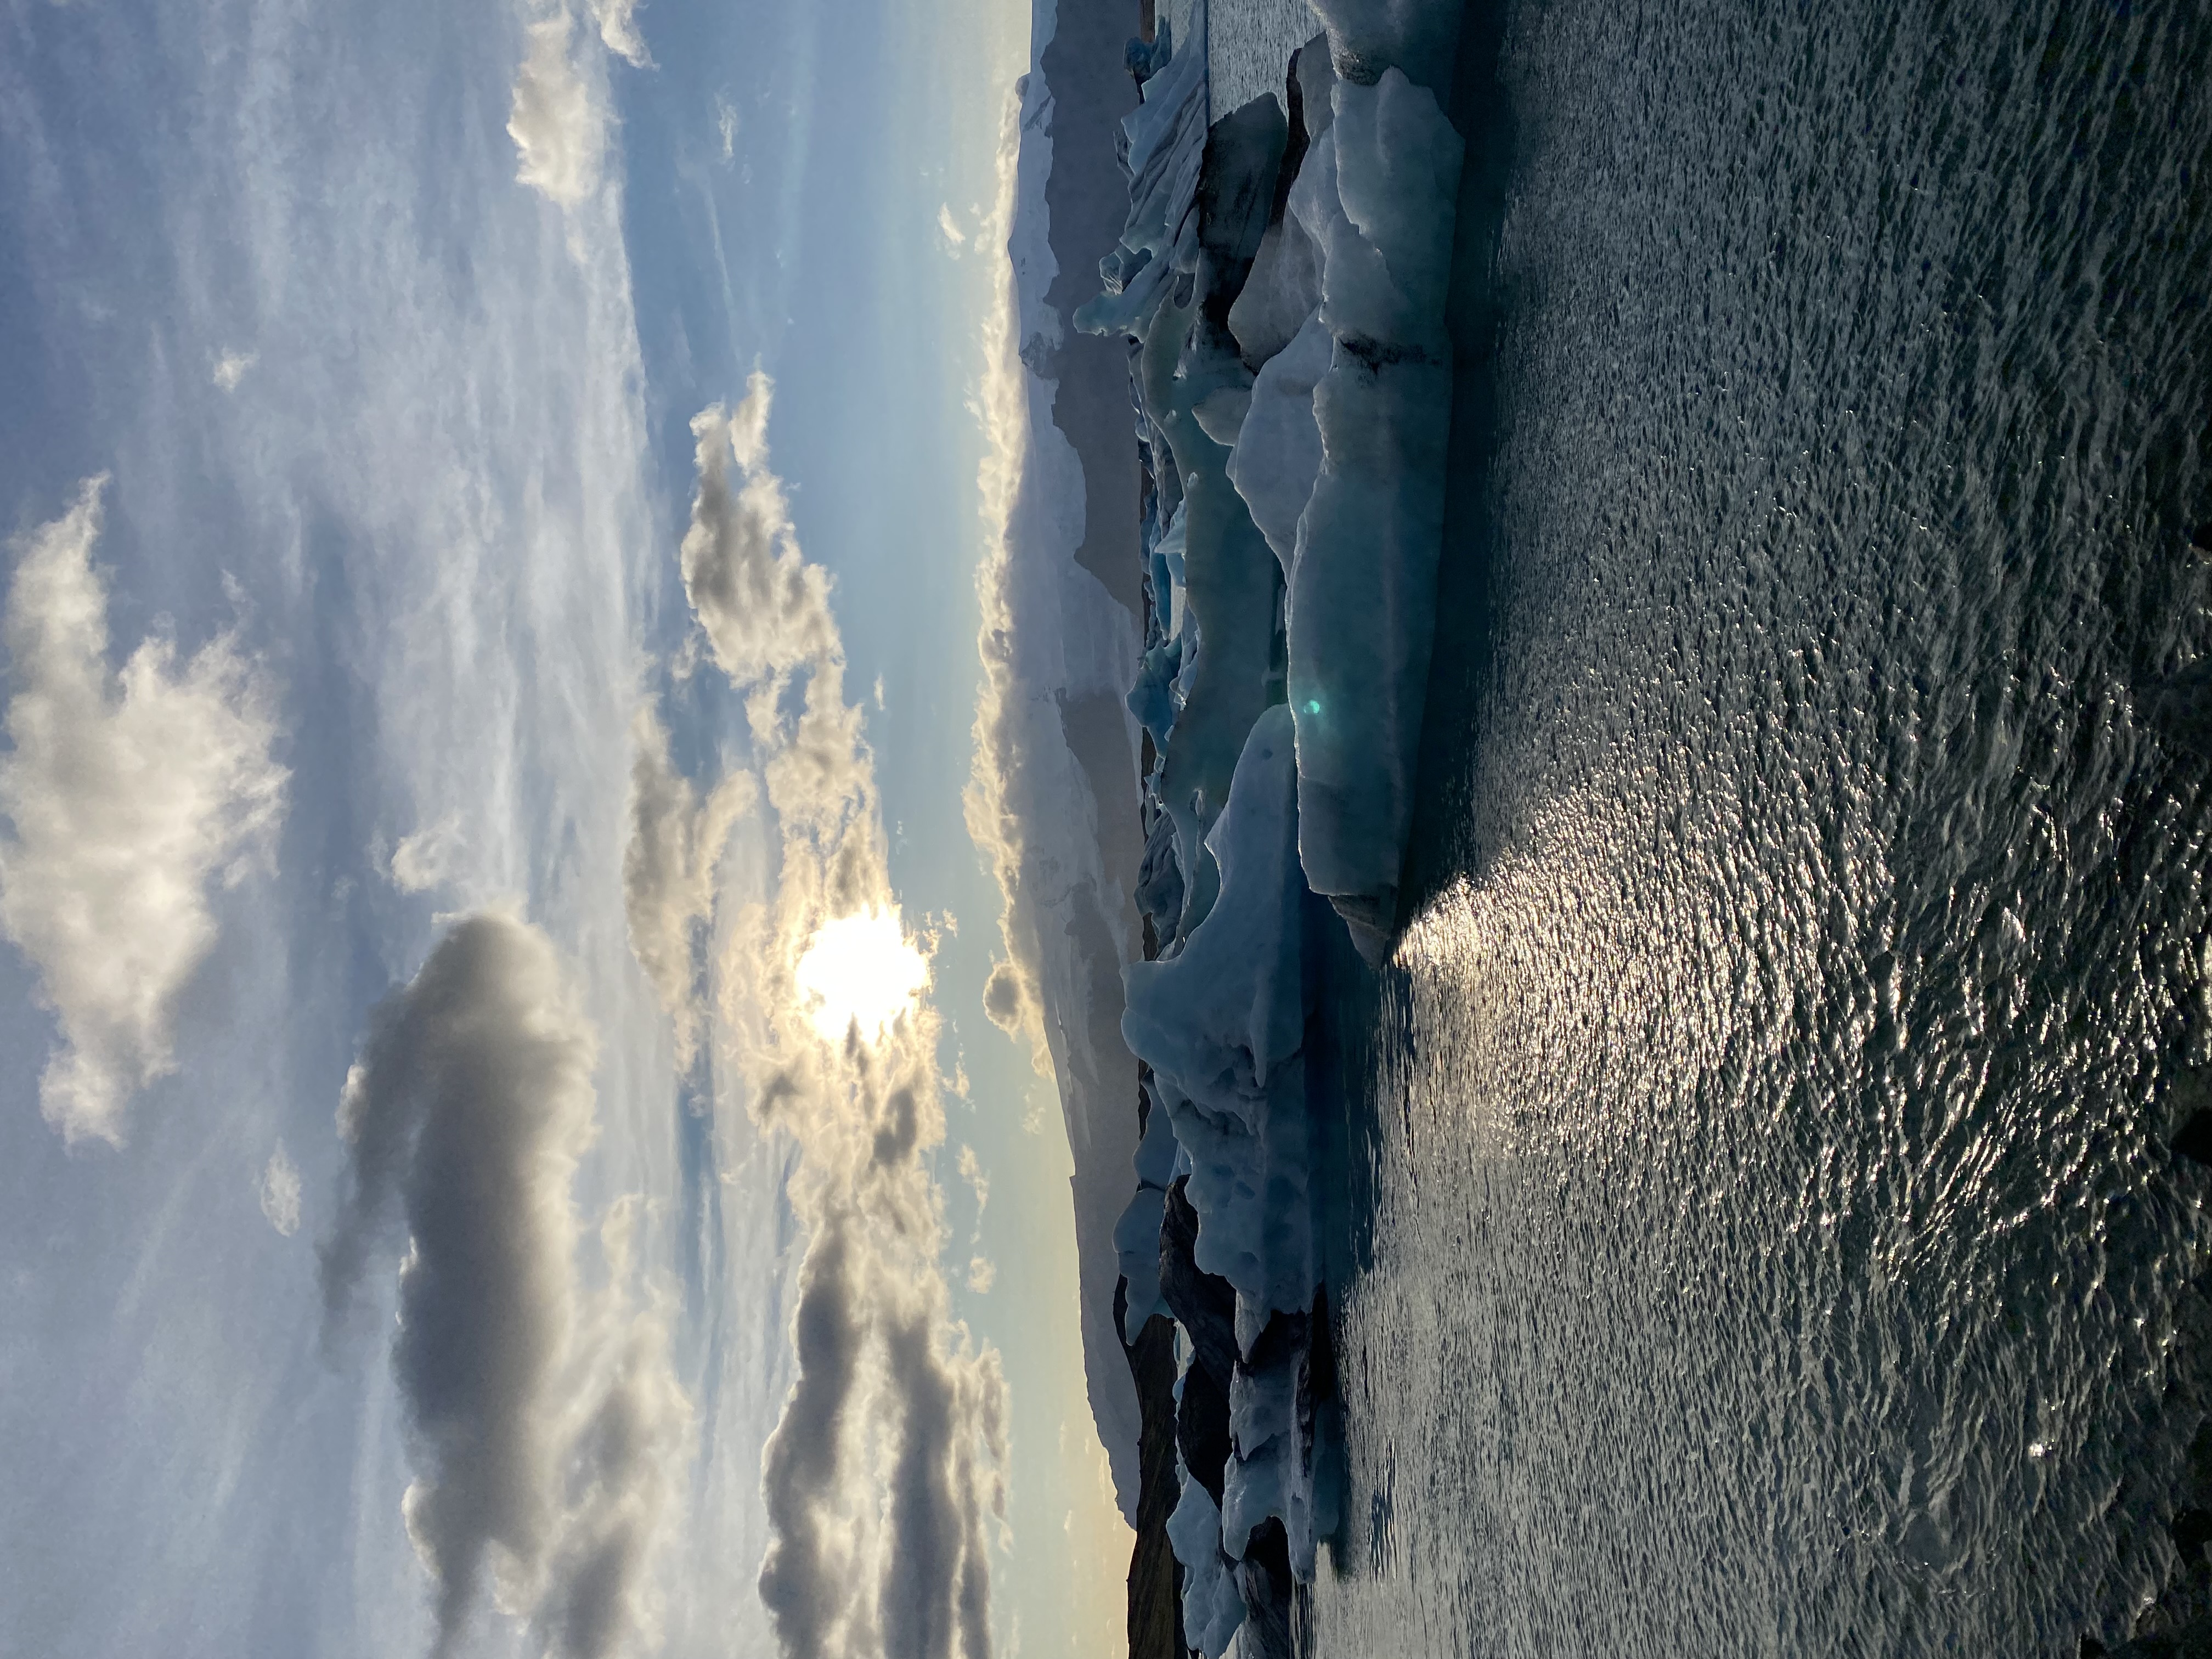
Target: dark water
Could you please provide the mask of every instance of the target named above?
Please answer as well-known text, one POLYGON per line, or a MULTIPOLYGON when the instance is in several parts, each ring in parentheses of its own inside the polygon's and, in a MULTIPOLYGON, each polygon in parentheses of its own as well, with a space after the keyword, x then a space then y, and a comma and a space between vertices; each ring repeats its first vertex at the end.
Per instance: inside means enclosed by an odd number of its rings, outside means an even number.
POLYGON ((1496 354, 1451 567, 1415 887, 1425 894, 1371 1026, 1373 1234, 1341 1302, 1350 1519, 1314 1602, 1312 1647, 1326 1655, 2065 1655, 2182 1626, 2205 1610, 2212 1522, 2212 1171, 2172 1150, 2191 1113, 2212 1104, 2212 10, 2203 5, 1633 6, 1574 0, 1493 19, 1475 112, 1504 210, 1485 272, 1496 354))

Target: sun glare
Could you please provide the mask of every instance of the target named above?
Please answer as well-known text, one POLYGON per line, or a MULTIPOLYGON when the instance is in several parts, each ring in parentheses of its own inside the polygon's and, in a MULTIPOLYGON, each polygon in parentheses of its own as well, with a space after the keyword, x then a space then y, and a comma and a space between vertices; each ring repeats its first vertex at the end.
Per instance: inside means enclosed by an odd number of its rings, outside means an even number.
POLYGON ((797 981, 814 1027, 827 1042, 841 1042, 856 1022, 865 1040, 878 1041, 902 1014, 908 1011, 930 981, 927 958, 905 938, 897 909, 881 908, 827 921, 816 933, 797 967, 797 981))

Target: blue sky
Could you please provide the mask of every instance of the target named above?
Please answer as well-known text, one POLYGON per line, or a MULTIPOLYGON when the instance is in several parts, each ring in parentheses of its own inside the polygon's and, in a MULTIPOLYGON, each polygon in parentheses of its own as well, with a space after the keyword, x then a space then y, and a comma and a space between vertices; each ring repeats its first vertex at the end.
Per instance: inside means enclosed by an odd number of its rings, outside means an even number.
MULTIPOLYGON (((772 762, 799 738, 748 726, 745 683, 719 667, 678 567, 698 477, 692 418, 711 404, 766 410, 765 449, 742 475, 780 483, 791 556, 826 571, 844 690, 865 739, 842 811, 884 821, 878 886, 937 941, 925 1060, 942 1073, 943 1145, 920 1152, 909 1196, 939 1209, 938 1264, 899 1267, 945 1376, 975 1388, 975 1356, 998 1352, 1012 1413, 1004 1529, 992 1518, 993 1617, 1002 1650, 1085 1652, 1117 1640, 1122 1558, 1080 1389, 1063 1136, 1026 1054, 979 1016, 999 900, 961 826, 973 704, 982 430, 971 408, 988 362, 1003 93, 1026 58, 1026 12, 866 3, 703 8, 658 0, 625 18, 528 9, 8 2, 0 26, 0 462, 11 579, 34 551, 104 606, 106 649, 89 672, 20 582, 10 611, 8 921, 0 1001, 0 1429, 15 1477, 0 1510, 9 1644, 46 1653, 428 1651, 435 1631, 425 1559, 400 1520, 405 1489, 474 1490, 408 1434, 431 1397, 386 1361, 407 1217, 433 1214, 428 1154, 386 1181, 334 1122, 354 1063, 357 1122, 410 1121, 406 1062, 365 1047, 374 1007, 398 1032, 436 1029, 442 963, 490 1013, 514 1009, 569 1104, 502 1169, 526 1183, 574 1157, 529 1248, 566 1358, 530 1384, 549 1427, 518 1451, 572 1471, 520 1564, 489 1566, 456 1650, 583 1644, 546 1586, 623 1526, 641 1540, 617 1641, 676 1652, 768 1651, 761 1453, 797 1373, 787 1328, 836 1170, 826 1145, 751 1121, 763 1061, 733 1032, 780 1033, 786 1010, 730 990, 747 907, 803 923, 772 762), (703 877, 713 902, 696 928, 706 1061, 680 1079, 671 1012, 629 947, 637 899, 625 882, 640 706, 665 724, 672 769, 702 799, 738 773, 763 779, 703 877), (665 1455, 580 1488, 562 1413, 622 1400, 665 1427, 665 1455), (40 1076, 70 1033, 131 1073, 100 1115, 58 1109, 40 1076), (358 1212, 363 1259, 349 1317, 316 1264, 358 1212), (88 935, 33 900, 130 887, 88 935), (42 762, 33 714, 76 720, 42 762), (528 110, 516 88, 527 62, 550 65, 528 110), (443 945, 484 940, 477 981, 443 945)), ((791 716, 823 671, 798 658, 773 690, 791 716)))

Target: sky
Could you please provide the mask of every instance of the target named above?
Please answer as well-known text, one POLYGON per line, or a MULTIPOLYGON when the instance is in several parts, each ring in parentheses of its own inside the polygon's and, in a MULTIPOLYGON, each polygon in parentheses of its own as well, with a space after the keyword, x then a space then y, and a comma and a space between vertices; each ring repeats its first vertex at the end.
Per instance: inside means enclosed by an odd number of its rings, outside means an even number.
POLYGON ((1065 1139, 1051 1087, 981 1010, 1001 900, 961 819, 977 684, 975 568, 990 532, 989 376, 1005 371, 1005 100, 1028 56, 1028 10, 1000 1, 546 6, 0 0, 0 1447, 1 1646, 64 1658, 128 1653, 1084 1654, 1118 1646, 1127 1547, 1082 1393, 1065 1139))

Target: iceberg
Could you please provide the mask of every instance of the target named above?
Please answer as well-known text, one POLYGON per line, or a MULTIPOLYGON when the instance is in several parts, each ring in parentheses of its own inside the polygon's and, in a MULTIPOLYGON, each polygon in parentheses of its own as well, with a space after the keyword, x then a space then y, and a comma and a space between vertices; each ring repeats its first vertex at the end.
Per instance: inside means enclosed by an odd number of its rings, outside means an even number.
MULTIPOLYGON (((1443 316, 1462 144, 1431 94, 1393 66, 1370 86, 1340 79, 1332 89, 1333 122, 1311 149, 1291 194, 1291 210, 1322 252, 1322 301, 1313 320, 1329 337, 1329 365, 1313 386, 1310 410, 1322 457, 1297 524, 1287 580, 1287 689, 1297 733, 1302 859, 1311 888, 1332 900, 1370 961, 1379 960, 1395 920, 1401 860, 1411 819, 1420 726, 1430 662, 1451 394, 1450 346, 1443 316)), ((1302 475, 1289 459, 1249 464, 1267 523, 1279 527, 1302 475)), ((1256 447, 1278 430, 1304 436, 1287 412, 1250 431, 1256 447)), ((1279 372, 1283 382, 1310 365, 1310 358, 1279 372)), ((1302 331, 1307 352, 1318 352, 1318 340, 1302 331)))
POLYGON ((1196 1261, 1236 1287, 1240 1347, 1274 1310, 1301 1313, 1310 1304, 1315 1280, 1308 1166, 1310 1133, 1300 1053, 1304 1034, 1302 880, 1297 850, 1297 776, 1290 711, 1278 703, 1255 722, 1207 848, 1220 877, 1219 897, 1175 957, 1130 964, 1125 971, 1124 1039, 1152 1072, 1167 1119, 1190 1164, 1189 1197, 1200 1219, 1196 1261))
POLYGON ((1245 1620, 1246 1609, 1232 1565, 1220 1551, 1221 1518, 1219 1508, 1203 1486, 1193 1480, 1185 1480, 1180 1501, 1167 1526, 1176 1559, 1184 1569, 1183 1620, 1188 1638, 1210 1659, 1220 1659, 1245 1620))

